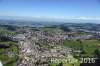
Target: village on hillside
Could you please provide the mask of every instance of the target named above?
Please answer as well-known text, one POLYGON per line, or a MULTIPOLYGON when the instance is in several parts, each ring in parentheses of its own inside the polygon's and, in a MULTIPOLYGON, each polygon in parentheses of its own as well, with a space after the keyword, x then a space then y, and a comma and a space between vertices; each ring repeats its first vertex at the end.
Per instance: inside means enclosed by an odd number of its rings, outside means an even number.
MULTIPOLYGON (((14 24, 16 25, 7 24, 9 25, 0 25, 0 51, 3 51, 1 52, 0 53, 0 59, 3 65, 6 66, 68 66, 83 66, 81 65, 87 62, 87 64, 92 64, 95 66, 95 62, 98 63, 99 54, 100 48, 100 34, 99 29, 91 29, 94 27, 92 26, 89 27, 90 24, 87 25, 88 28, 83 27, 87 24, 81 24, 81 26, 76 24, 66 24, 66 27, 64 23, 63 27, 62 25, 36 25, 38 26, 32 25, 20 25, 14 24), (89 58, 85 61, 81 62, 83 57, 83 59, 89 58), (70 61, 66 61, 67 59, 71 59, 70 61), (72 61, 75 60, 77 61, 72 61)), ((95 25, 94 23, 93 25, 95 25)))

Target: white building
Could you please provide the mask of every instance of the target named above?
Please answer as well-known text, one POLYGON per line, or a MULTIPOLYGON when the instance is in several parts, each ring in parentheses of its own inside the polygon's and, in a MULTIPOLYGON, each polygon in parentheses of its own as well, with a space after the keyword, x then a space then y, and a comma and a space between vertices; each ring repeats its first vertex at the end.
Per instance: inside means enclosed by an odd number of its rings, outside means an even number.
POLYGON ((25 38, 26 37, 22 34, 19 34, 15 36, 14 35, 13 39, 18 40, 24 40, 25 38))

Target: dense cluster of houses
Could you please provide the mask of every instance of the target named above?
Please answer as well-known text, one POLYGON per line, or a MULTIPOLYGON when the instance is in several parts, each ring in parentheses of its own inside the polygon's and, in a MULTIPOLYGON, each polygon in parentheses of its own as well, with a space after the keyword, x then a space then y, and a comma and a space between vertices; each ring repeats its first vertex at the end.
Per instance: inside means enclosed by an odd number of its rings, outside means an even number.
MULTIPOLYGON (((19 34, 13 37, 13 39, 18 41, 19 46, 20 50, 19 53, 20 51, 20 58, 16 65, 17 66, 33 66, 33 64, 37 64, 37 65, 41 64, 39 65, 43 66, 41 65, 46 66, 48 65, 48 62, 50 62, 50 58, 58 58, 60 57, 73 58, 73 55, 71 54, 73 50, 73 48, 62 46, 62 44, 64 41, 75 40, 73 41, 81 40, 85 40, 92 39, 94 35, 81 35, 79 36, 72 33, 73 34, 69 33, 71 34, 67 33, 53 33, 47 32, 37 31, 33 31, 29 29, 27 29, 27 33, 23 34, 19 34)), ((79 52, 81 52, 80 50, 79 52)))

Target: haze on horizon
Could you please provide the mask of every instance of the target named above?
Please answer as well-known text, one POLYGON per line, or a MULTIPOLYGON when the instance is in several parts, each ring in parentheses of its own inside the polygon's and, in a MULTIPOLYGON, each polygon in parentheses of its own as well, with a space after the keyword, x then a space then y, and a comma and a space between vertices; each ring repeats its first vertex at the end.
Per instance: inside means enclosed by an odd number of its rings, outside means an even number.
POLYGON ((100 22, 100 14, 99 16, 100 10, 100 0, 0 0, 0 17, 4 17, 2 18, 8 17, 12 17, 16 18, 16 17, 18 18, 19 17, 38 18, 55 18, 59 19, 57 18, 63 19, 68 21, 69 20, 82 20, 89 21, 87 20, 92 21, 92 20, 95 21, 100 22))

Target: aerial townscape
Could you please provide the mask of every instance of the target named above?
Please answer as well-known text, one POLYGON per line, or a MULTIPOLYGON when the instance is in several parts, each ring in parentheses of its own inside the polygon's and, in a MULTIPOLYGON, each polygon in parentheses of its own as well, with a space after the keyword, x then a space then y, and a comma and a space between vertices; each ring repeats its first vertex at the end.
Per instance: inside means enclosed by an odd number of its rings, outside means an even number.
POLYGON ((0 0, 0 66, 100 66, 100 0, 0 0))
MULTIPOLYGON (((3 19, 2 22, 0 24, 0 59, 3 65, 6 66, 84 66, 88 65, 99 66, 100 59, 100 24, 86 23, 53 23, 48 25, 48 23, 43 23, 41 24, 33 22, 27 23, 19 22, 21 23, 13 22, 3 22, 3 19), (84 60, 85 58, 85 62, 84 60)), ((6 21, 8 21, 7 19, 6 21)))

